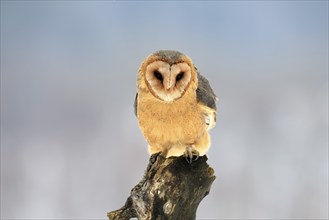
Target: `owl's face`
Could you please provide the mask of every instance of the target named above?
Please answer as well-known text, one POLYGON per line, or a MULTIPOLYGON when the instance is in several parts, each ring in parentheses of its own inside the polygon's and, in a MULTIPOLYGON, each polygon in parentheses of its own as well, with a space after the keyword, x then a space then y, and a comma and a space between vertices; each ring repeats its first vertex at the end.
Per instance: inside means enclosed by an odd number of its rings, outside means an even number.
POLYGON ((189 85, 193 76, 192 71, 190 59, 184 55, 174 51, 166 51, 162 54, 159 54, 163 56, 154 56, 147 64, 144 70, 146 84, 151 93, 157 98, 164 101, 170 102, 178 99, 183 96, 189 85), (184 57, 187 62, 184 62, 184 57))

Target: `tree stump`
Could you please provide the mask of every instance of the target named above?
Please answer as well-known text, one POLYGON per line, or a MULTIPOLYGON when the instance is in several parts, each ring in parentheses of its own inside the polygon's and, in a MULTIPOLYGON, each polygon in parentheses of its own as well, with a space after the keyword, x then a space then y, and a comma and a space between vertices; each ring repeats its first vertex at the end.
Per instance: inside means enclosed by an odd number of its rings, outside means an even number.
POLYGON ((200 202, 209 192, 212 184, 215 179, 214 171, 207 163, 207 156, 203 156, 192 162, 191 164, 186 161, 185 156, 165 158, 158 154, 151 155, 151 157, 143 178, 132 190, 124 206, 120 209, 113 211, 107 213, 109 220, 127 220, 131 218, 137 218, 140 220, 185 220, 192 220, 196 218, 196 211, 200 202))

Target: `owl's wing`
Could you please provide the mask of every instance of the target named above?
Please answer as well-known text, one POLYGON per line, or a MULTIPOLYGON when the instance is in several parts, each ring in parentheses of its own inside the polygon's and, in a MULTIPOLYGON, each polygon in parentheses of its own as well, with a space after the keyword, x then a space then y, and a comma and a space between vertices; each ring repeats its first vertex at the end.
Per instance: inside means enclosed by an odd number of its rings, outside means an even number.
POLYGON ((200 102, 210 108, 216 110, 216 102, 217 98, 215 94, 210 85, 208 80, 198 72, 198 87, 196 91, 197 95, 197 101, 200 102))
POLYGON ((134 104, 134 113, 137 118, 137 103, 138 93, 136 93, 134 104))
POLYGON ((205 122, 207 126, 207 130, 209 130, 215 126, 216 122, 216 102, 217 98, 215 94, 210 85, 208 80, 198 72, 198 87, 196 91, 198 104, 199 103, 200 103, 204 112, 205 120, 205 122))

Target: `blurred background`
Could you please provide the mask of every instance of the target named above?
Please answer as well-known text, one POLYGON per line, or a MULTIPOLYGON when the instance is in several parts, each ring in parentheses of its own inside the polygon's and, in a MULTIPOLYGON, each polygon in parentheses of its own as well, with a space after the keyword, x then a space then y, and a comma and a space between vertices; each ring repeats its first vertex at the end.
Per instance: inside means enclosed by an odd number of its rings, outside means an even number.
POLYGON ((197 214, 197 219, 328 219, 328 1, 213 1, 203 2, 167 1, 163 2, 103 1, 1 1, 1 219, 106 219, 106 212, 120 208, 129 195, 130 191, 141 179, 148 162, 147 145, 140 131, 133 110, 136 87, 137 70, 145 57, 158 49, 174 49, 189 55, 203 75, 207 77, 219 98, 217 127, 211 131, 212 147, 208 155, 210 164, 214 169, 217 177, 208 196, 201 202, 197 214))

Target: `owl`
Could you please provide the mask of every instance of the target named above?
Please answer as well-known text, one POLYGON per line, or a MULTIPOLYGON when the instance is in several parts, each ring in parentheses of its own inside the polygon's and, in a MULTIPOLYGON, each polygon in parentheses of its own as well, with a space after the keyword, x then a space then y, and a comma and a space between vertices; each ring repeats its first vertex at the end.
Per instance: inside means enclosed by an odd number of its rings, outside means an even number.
POLYGON ((152 154, 160 152, 163 156, 167 157, 184 155, 189 163, 206 154, 210 146, 210 141, 209 130, 215 126, 216 122, 216 97, 207 79, 198 72, 191 59, 186 55, 180 52, 171 50, 162 50, 154 53, 147 57, 142 63, 138 71, 137 84, 137 92, 134 104, 135 113, 138 119, 139 126, 144 136, 148 143, 149 153, 152 154))

